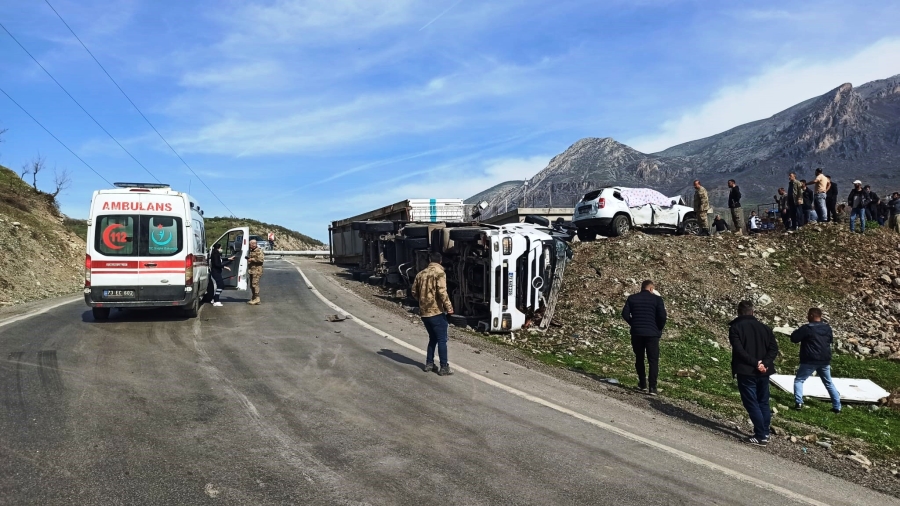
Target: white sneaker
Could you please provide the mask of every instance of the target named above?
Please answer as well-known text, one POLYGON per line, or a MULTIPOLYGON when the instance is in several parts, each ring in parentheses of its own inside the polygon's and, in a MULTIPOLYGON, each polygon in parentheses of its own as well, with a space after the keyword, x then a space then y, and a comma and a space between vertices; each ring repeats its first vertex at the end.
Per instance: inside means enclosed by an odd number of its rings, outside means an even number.
POLYGON ((213 305, 215 307, 221 307, 224 305, 220 302, 213 302, 212 306, 213 305))

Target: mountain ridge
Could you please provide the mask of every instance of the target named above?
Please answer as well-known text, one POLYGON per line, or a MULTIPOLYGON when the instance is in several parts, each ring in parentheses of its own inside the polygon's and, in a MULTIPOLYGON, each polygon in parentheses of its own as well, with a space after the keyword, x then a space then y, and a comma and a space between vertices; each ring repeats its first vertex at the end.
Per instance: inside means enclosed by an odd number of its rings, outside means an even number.
POLYGON ((741 125, 708 137, 682 143, 654 153, 643 153, 609 137, 580 139, 549 161, 547 166, 530 180, 526 195, 524 185, 502 183, 478 195, 490 204, 482 216, 489 217, 508 207, 572 206, 586 190, 611 185, 651 187, 668 195, 680 194, 690 198, 693 179, 699 179, 709 191, 714 206, 724 206, 728 191, 726 183, 729 178, 737 179, 748 204, 769 203, 779 187, 785 186, 789 172, 796 172, 801 179, 811 179, 816 167, 823 167, 837 185, 842 196, 853 179, 864 179, 880 194, 885 190, 893 191, 900 157, 900 74, 854 87, 849 83, 842 84, 819 96, 808 99, 768 117, 741 125))

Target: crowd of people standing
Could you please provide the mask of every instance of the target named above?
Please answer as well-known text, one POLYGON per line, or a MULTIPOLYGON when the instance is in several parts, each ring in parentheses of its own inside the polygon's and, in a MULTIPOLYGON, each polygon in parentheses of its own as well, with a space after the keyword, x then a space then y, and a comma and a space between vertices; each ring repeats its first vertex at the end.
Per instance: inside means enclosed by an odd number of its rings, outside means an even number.
MULTIPOLYGON (((842 222, 849 216, 850 231, 864 233, 866 228, 866 222, 877 222, 879 226, 888 226, 891 230, 900 233, 900 192, 893 192, 889 198, 882 198, 859 180, 853 181, 853 187, 845 202, 841 202, 837 184, 833 182, 831 176, 824 174, 823 168, 817 168, 813 180, 798 179, 796 173, 790 172, 788 186, 779 188, 774 200, 785 230, 794 231, 810 223, 842 222)), ((728 205, 732 221, 731 232, 756 234, 762 230, 760 218, 754 210, 745 221, 741 203, 742 195, 736 180, 732 179, 728 181, 729 190, 728 205)), ((694 180, 695 192, 693 206, 697 217, 701 235, 719 234, 729 230, 727 222, 717 213, 711 227, 708 218, 710 205, 707 191, 698 180, 694 180)))

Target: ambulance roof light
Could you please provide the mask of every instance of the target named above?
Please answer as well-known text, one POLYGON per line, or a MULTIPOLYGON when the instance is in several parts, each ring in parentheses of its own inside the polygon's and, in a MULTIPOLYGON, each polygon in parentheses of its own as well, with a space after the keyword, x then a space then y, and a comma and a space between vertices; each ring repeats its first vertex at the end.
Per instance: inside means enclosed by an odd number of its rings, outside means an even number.
POLYGON ((169 184, 159 183, 141 183, 121 182, 116 182, 113 186, 120 188, 135 188, 158 189, 169 189, 171 188, 169 184))

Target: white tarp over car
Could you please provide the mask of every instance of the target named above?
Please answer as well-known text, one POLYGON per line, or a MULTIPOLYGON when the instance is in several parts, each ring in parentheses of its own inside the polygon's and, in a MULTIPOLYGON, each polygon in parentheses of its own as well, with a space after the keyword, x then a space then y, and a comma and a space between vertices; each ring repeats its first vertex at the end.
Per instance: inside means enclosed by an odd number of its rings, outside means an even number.
POLYGON ((653 204, 660 207, 672 207, 673 203, 673 199, 664 195, 657 191, 647 188, 622 188, 620 193, 629 207, 641 207, 647 204, 653 204))
MULTIPOLYGON (((833 382, 839 393, 842 401, 876 403, 881 399, 888 396, 889 392, 879 386, 869 379, 857 379, 832 377, 833 382)), ((809 397, 826 400, 830 398, 820 378, 812 376, 804 382, 803 392, 805 397, 809 397)), ((786 392, 793 393, 794 375, 775 374, 770 377, 770 382, 786 392)))

